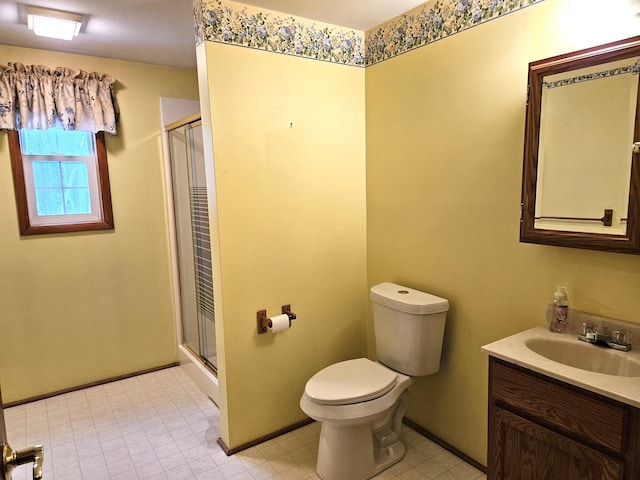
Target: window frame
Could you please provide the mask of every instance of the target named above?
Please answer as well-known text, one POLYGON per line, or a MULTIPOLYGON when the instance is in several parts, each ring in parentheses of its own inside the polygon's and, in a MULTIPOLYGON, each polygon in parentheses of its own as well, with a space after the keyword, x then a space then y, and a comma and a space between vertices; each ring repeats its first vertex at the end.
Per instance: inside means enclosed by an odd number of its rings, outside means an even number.
POLYGON ((102 214, 102 220, 87 222, 73 222, 73 216, 69 214, 69 222, 46 225, 31 225, 26 183, 25 182, 24 163, 20 145, 19 131, 14 130, 7 131, 8 137, 14 187, 20 235, 30 235, 105 230, 114 229, 114 224, 105 141, 105 135, 103 131, 95 132, 95 145, 96 167, 98 178, 100 210, 102 214))

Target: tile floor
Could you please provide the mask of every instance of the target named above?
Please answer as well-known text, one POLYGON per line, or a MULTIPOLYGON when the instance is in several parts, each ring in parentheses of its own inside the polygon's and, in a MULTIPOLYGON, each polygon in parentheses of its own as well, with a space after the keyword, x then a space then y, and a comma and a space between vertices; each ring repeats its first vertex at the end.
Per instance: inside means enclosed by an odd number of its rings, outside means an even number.
MULTIPOLYGON (((179 367, 175 367, 11 408, 5 409, 8 439, 12 448, 22 448, 40 443, 45 446, 44 480, 256 480, 260 479, 289 480, 318 479, 314 471, 320 424, 314 423, 229 457, 225 455, 216 442, 219 436, 218 409, 179 367)), ((409 449, 404 460, 379 475, 375 479, 429 480, 481 480, 486 476, 405 425, 402 437, 409 449)), ((31 478, 30 466, 22 466, 14 470, 13 480, 26 480, 31 478)))

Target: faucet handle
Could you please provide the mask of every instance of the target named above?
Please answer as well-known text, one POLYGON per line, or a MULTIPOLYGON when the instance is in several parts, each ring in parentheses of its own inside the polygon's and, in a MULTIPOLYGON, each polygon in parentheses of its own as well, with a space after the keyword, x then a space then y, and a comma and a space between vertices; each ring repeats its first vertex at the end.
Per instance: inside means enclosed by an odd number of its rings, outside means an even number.
POLYGON ((614 329, 612 333, 612 338, 613 342, 618 344, 625 345, 629 344, 630 342, 629 334, 627 330, 623 329, 614 329))
POLYGON ((582 325, 582 335, 586 337, 587 338, 594 338, 595 340, 596 332, 597 324, 596 324, 592 322, 583 322, 582 325))
POLYGON ((617 328, 613 330, 610 342, 608 342, 608 346, 613 349, 622 351, 627 352, 631 350, 632 346, 630 342, 630 333, 625 329, 617 328))

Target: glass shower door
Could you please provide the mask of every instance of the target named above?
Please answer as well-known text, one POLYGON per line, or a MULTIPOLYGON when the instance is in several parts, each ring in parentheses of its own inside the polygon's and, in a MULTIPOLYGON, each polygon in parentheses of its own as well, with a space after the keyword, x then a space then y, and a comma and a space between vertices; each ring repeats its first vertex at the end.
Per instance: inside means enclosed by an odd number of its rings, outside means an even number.
POLYGON ((207 196, 202 139, 202 126, 199 120, 172 129, 168 132, 170 150, 177 246, 183 343, 202 359, 207 364, 215 369, 217 365, 215 337, 215 324, 212 265, 207 196))

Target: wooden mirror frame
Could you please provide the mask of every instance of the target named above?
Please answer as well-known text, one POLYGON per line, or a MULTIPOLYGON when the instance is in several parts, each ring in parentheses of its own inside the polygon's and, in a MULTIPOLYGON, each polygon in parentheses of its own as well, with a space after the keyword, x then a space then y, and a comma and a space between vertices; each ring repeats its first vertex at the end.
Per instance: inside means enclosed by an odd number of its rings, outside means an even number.
MULTIPOLYGON (((632 160, 626 234, 621 235, 553 230, 535 228, 535 214, 540 127, 543 78, 547 76, 624 59, 640 55, 640 36, 639 36, 530 63, 528 74, 528 98, 526 116, 521 207, 520 242, 522 242, 625 253, 640 254, 640 154, 632 153, 632 160)), ((639 87, 634 132, 634 142, 640 141, 640 84, 639 87)))

